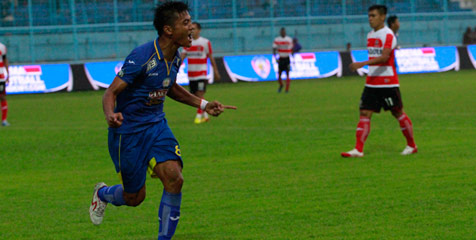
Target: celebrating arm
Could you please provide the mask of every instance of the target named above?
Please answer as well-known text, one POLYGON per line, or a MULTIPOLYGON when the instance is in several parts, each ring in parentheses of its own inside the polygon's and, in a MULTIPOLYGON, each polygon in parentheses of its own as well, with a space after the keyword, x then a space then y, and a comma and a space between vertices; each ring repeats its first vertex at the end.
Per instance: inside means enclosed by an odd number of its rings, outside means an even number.
POLYGON ((200 107, 203 111, 204 110, 209 114, 213 116, 217 116, 221 114, 225 109, 236 109, 236 106, 227 106, 222 104, 217 101, 208 102, 197 97, 189 92, 181 86, 175 83, 169 90, 167 94, 169 97, 177 101, 188 105, 196 108, 200 107))

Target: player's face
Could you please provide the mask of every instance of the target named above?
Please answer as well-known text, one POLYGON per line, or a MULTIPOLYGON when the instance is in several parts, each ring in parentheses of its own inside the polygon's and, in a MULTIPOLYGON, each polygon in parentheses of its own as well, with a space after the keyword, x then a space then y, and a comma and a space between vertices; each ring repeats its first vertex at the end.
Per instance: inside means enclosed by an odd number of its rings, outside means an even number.
POLYGON ((201 28, 200 30, 196 24, 192 24, 193 26, 193 31, 192 33, 193 39, 198 39, 200 36, 201 28))
POLYGON ((285 29, 281 29, 280 34, 283 38, 284 37, 286 36, 286 32, 285 29))
POLYGON ((379 13, 379 11, 375 9, 375 10, 370 11, 368 14, 368 18, 370 26, 375 29, 376 28, 383 26, 385 21, 385 15, 379 13))
POLYGON ((394 31, 398 31, 400 27, 400 24, 398 19, 397 18, 393 24, 393 29, 394 31))
POLYGON ((184 47, 191 47, 192 39, 192 34, 193 26, 191 20, 191 18, 188 12, 189 11, 185 11, 181 13, 180 12, 178 18, 175 22, 174 28, 172 36, 173 41, 178 45, 184 47))

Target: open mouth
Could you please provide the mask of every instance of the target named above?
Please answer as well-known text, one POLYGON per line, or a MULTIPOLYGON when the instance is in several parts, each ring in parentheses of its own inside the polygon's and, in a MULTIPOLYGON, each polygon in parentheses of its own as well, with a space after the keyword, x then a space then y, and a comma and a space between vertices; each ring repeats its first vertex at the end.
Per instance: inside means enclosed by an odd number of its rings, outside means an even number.
POLYGON ((188 39, 191 43, 192 39, 192 35, 190 32, 188 35, 188 39))

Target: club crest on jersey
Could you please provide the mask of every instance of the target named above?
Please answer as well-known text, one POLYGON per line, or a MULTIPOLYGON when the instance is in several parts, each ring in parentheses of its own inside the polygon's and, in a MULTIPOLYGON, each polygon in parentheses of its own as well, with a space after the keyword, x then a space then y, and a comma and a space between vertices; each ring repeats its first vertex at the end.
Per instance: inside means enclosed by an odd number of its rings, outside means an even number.
POLYGON ((170 78, 165 78, 162 84, 164 88, 165 87, 169 87, 171 81, 170 78))
POLYGON ((145 71, 148 71, 152 69, 156 66, 157 66, 157 62, 156 62, 155 58, 151 60, 147 65, 147 70, 145 71))
POLYGON ((262 56, 256 56, 258 57, 254 57, 251 62, 253 68, 257 75, 263 79, 266 79, 269 75, 271 69, 271 65, 269 60, 266 57, 262 56))
POLYGON ((381 46, 380 45, 380 41, 381 40, 377 39, 375 40, 375 44, 373 44, 377 47, 381 46))

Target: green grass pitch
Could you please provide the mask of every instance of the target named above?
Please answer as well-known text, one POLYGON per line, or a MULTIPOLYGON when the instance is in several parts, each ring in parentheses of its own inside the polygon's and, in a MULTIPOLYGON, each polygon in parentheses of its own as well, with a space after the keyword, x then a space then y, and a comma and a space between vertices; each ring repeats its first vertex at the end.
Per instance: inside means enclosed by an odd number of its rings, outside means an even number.
MULTIPOLYGON (((169 124, 180 143, 185 166, 181 218, 174 240, 245 239, 403 239, 461 240, 476 238, 476 70, 433 74, 400 76, 404 107, 414 125, 414 134, 419 150, 418 154, 404 157, 399 154, 406 144, 398 123, 388 112, 373 116, 370 135, 365 146, 365 157, 361 159, 342 159, 339 153, 353 148, 358 115, 358 105, 365 78, 353 77, 292 81, 290 94, 278 94, 276 82, 209 85, 207 100, 218 99, 223 103, 237 105, 238 111, 228 111, 206 124, 193 125, 195 109, 167 99, 165 109, 169 124)), ((159 180, 147 178, 147 199, 137 208, 108 206, 103 224, 95 227, 89 220, 88 210, 94 185, 101 180, 111 185, 119 183, 107 150, 107 129, 102 110, 101 100, 103 91, 8 96, 10 127, 0 127, 0 239, 156 239, 158 230, 157 214, 162 188, 159 180)))

